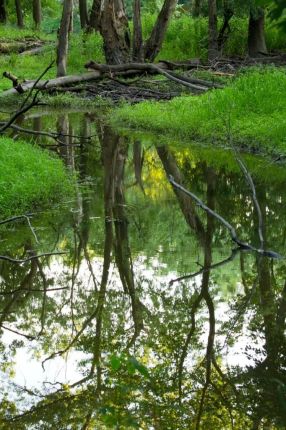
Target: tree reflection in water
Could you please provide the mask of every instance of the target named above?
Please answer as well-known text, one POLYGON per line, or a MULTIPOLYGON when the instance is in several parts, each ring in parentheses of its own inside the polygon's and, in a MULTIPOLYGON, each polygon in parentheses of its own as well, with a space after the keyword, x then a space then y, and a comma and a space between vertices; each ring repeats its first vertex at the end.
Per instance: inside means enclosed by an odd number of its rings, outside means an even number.
MULTIPOLYGON (((68 139, 60 151, 70 169, 76 170, 79 179, 71 212, 70 202, 55 210, 43 213, 34 223, 42 242, 69 251, 65 256, 33 260, 20 267, 1 261, 0 322, 3 334, 1 366, 3 381, 0 429, 106 429, 110 428, 127 429, 277 429, 286 427, 285 331, 286 297, 285 263, 252 254, 233 251, 228 233, 214 219, 197 208, 188 197, 170 187, 166 178, 171 174, 178 183, 190 188, 210 207, 232 222, 243 237, 256 241, 258 223, 245 179, 234 165, 230 167, 223 158, 231 159, 231 154, 217 153, 221 163, 190 149, 176 149, 165 146, 150 147, 137 139, 133 141, 116 135, 107 127, 97 122, 98 136, 90 146, 68 147, 68 139), (17 386, 11 372, 15 355, 25 344, 44 367, 52 367, 57 357, 63 357, 68 364, 76 350, 83 354, 78 364, 77 380, 26 381, 26 386, 17 386), (6 390, 4 374, 10 372, 10 382, 6 390), (9 331, 13 335, 10 342, 3 341, 9 331), (239 358, 234 362, 234 352, 240 349, 239 358)), ((264 238, 269 246, 283 254, 284 239, 281 232, 285 230, 283 174, 272 166, 273 173, 266 179, 256 174, 257 192, 264 220, 264 238)), ((3 234, 12 257, 28 251, 36 253, 36 245, 24 226, 17 231, 5 230, 3 234)), ((92 115, 81 115, 78 134, 85 136, 90 133, 95 121, 92 115)), ((71 129, 68 115, 60 115, 57 128, 71 129)))

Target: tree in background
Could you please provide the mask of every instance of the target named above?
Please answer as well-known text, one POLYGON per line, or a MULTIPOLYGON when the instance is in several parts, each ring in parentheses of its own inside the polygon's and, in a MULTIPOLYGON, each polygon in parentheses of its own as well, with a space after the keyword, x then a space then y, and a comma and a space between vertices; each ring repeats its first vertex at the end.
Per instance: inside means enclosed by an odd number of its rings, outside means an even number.
POLYGON ((264 30, 265 13, 263 8, 254 6, 251 6, 250 9, 249 19, 248 34, 248 52, 249 56, 254 57, 265 54, 267 54, 267 49, 265 39, 265 28, 264 30))
POLYGON ((67 60, 68 48, 68 42, 70 29, 71 17, 72 19, 73 0, 64 0, 63 6, 62 17, 58 36, 57 59, 57 77, 64 76, 66 75, 67 60))
POLYGON ((150 36, 145 45, 145 50, 144 56, 145 60, 150 61, 154 61, 155 57, 157 56, 161 49, 170 20, 175 10, 177 4, 177 0, 165 0, 152 31, 150 36))
POLYGON ((87 1, 85 0, 79 0, 79 10, 81 27, 82 29, 86 29, 88 26, 89 22, 87 5, 87 1))
POLYGON ((35 26, 36 29, 39 30, 41 25, 42 17, 42 11, 41 4, 41 0, 33 0, 33 18, 35 26))
POLYGON ((216 0, 208 0, 208 9, 209 13, 208 15, 209 23, 209 27, 208 58, 211 60, 216 58, 219 56, 218 43, 218 39, 217 18, 217 4, 216 0))
POLYGON ((5 0, 0 0, 0 23, 6 23, 7 18, 6 7, 5 0))
POLYGON ((23 28, 24 26, 23 12, 22 7, 21 0, 15 0, 15 7, 16 11, 17 23, 18 27, 23 28))

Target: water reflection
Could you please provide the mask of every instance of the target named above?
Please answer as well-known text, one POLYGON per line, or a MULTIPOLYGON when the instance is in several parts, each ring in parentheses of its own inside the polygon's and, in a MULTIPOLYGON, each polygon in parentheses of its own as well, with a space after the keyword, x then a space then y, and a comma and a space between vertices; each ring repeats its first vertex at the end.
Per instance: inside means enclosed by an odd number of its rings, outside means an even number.
MULTIPOLYGON (((241 238, 259 246, 258 221, 248 186, 231 152, 151 144, 149 138, 121 138, 92 114, 62 113, 56 118, 30 119, 37 130, 55 125, 62 135, 61 144, 55 148, 53 143, 40 136, 38 143, 52 145, 78 177, 75 199, 36 217, 33 222, 42 247, 68 251, 64 256, 35 259, 23 265, 0 264, 0 324, 2 328, 1 358, 2 386, 0 428, 91 429, 254 429, 277 429, 286 427, 285 319, 286 313, 285 260, 273 260, 251 253, 234 251, 228 232, 211 216, 204 213, 185 195, 171 188, 166 177, 171 175, 234 225, 241 238), (25 383, 19 376, 19 361, 32 356, 32 366, 27 365, 25 383), (96 135, 89 145, 84 139, 72 140, 70 134, 96 135), (58 369, 66 365, 66 374, 58 369)), ((268 247, 285 255, 285 170, 250 156, 245 160, 253 175, 264 222, 263 236, 268 247)), ((35 255, 39 247, 25 225, 2 230, 1 251, 18 257, 28 251, 35 255)))

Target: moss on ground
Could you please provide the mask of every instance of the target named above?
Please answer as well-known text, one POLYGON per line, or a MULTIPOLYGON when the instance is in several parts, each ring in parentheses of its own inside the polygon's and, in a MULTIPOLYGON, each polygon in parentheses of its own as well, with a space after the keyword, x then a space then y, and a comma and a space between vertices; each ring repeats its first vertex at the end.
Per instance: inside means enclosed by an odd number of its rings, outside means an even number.
POLYGON ((274 68, 255 68, 242 75, 227 87, 221 90, 212 90, 201 96, 185 96, 175 98, 169 102, 144 102, 132 107, 127 104, 113 112, 111 120, 116 127, 127 127, 139 130, 149 131, 179 140, 190 141, 204 141, 222 146, 229 145, 230 138, 235 145, 270 154, 286 154, 286 75, 285 70, 274 68))
POLYGON ((54 202, 59 201, 73 193, 72 181, 69 175, 66 171, 62 161, 51 155, 48 152, 20 141, 14 141, 10 138, 0 137, 0 216, 4 217, 12 215, 19 214, 45 207, 54 202))

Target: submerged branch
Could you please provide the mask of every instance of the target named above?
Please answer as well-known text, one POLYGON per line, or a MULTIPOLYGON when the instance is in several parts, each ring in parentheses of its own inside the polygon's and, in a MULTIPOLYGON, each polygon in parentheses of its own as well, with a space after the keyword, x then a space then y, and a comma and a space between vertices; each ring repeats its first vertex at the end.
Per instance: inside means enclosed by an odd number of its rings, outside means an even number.
POLYGON ((236 249, 233 249, 230 256, 223 260, 219 262, 213 264, 208 267, 203 267, 199 270, 198 271, 191 274, 181 276, 170 281, 169 284, 171 287, 175 282, 180 282, 187 279, 191 279, 202 274, 210 271, 214 269, 222 266, 228 263, 234 259, 237 254, 242 249, 238 248, 234 248, 236 249))
POLYGON ((186 189, 181 185, 176 182, 172 176, 169 176, 169 180, 172 185, 177 189, 178 189, 192 198, 198 205, 200 207, 207 213, 211 215, 219 221, 229 230, 232 240, 238 245, 240 249, 248 250, 256 252, 261 255, 272 258, 280 259, 284 257, 277 253, 271 250, 258 249, 252 245, 242 241, 238 238, 235 230, 233 226, 220 215, 206 205, 194 194, 186 189))
POLYGON ((252 199, 257 212, 258 218, 258 232, 260 240, 260 247, 262 251, 264 248, 263 224, 263 218, 262 213, 257 197, 255 186, 252 177, 241 159, 238 154, 236 150, 235 152, 235 157, 251 189, 252 193, 252 199))
POLYGON ((51 256, 56 255, 62 255, 67 253, 65 252, 47 252, 49 253, 45 253, 34 255, 31 256, 23 259, 16 259, 8 256, 0 255, 0 260, 9 261, 7 262, 16 263, 23 263, 28 262, 35 259, 43 257, 51 256))

